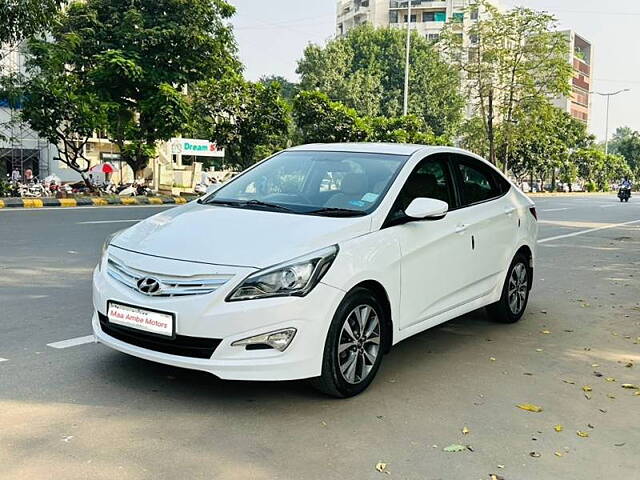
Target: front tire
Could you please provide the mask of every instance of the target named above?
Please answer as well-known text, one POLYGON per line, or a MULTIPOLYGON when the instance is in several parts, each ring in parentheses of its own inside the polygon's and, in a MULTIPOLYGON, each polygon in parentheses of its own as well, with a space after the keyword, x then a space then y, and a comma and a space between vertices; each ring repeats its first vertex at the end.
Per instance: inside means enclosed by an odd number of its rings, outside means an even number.
POLYGON ((487 310, 491 319, 501 323, 515 323, 521 319, 526 309, 528 301, 532 276, 528 257, 523 254, 518 254, 511 263, 502 291, 501 297, 499 301, 487 307, 487 310))
POLYGON ((383 354, 383 347, 386 343, 385 312, 377 298, 370 290, 358 287, 346 295, 336 312, 331 323, 325 344, 321 376, 309 380, 315 388, 328 395, 339 398, 355 396, 365 390, 373 380, 379 368, 383 354))

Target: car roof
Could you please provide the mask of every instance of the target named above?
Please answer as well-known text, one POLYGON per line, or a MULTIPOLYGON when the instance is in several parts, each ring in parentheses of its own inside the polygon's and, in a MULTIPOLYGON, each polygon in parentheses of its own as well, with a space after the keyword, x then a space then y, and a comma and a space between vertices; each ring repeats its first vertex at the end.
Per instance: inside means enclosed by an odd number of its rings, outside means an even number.
POLYGON ((394 154, 399 155, 410 155, 427 147, 422 145, 391 143, 364 143, 339 143, 313 144, 301 145, 290 148, 289 150, 304 151, 324 151, 343 152, 366 153, 394 154))
POLYGON ((456 147, 429 145, 394 143, 385 143, 363 142, 361 143, 323 143, 300 145, 289 148, 290 151, 319 151, 342 152, 391 154, 408 156, 420 152, 428 155, 441 152, 458 153, 478 159, 487 162, 477 155, 469 151, 456 147))

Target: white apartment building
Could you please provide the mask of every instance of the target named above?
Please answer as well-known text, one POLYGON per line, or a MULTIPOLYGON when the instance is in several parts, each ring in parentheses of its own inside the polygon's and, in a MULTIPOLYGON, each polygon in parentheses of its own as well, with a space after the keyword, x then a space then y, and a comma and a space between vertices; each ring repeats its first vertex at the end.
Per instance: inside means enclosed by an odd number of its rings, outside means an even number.
MULTIPOLYGON (((409 0, 337 0, 337 36, 344 35, 355 26, 368 23, 376 27, 404 27, 409 20, 408 15, 409 0)), ((476 21, 483 12, 469 8, 476 4, 477 0, 411 0, 411 21, 412 27, 429 40, 437 40, 441 30, 448 20, 463 23, 476 21)), ((499 0, 493 0, 493 4, 499 8, 499 0)))

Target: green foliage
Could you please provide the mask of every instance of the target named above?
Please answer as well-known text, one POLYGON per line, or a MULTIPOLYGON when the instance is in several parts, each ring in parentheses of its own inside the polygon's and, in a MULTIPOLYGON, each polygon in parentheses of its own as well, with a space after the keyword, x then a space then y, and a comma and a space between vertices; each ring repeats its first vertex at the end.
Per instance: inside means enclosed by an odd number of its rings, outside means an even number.
POLYGON ((623 157, 611 154, 607 155, 601 150, 593 146, 586 148, 580 149, 572 154, 572 159, 577 167, 580 176, 587 181, 587 184, 592 184, 597 190, 604 191, 608 190, 612 183, 617 183, 620 179, 630 175, 631 169, 623 157))
MULTIPOLYGON (((466 95, 475 115, 481 120, 491 162, 497 163, 497 152, 502 151, 502 164, 506 162, 511 142, 518 138, 509 133, 519 121, 526 118, 526 112, 538 105, 548 103, 548 99, 569 92, 572 67, 567 61, 569 46, 566 37, 555 30, 555 19, 546 13, 520 7, 502 12, 484 0, 480 0, 477 7, 486 12, 478 21, 465 25, 454 22, 447 25, 440 38, 439 44, 449 61, 464 73, 466 95), (463 43, 463 29, 465 38, 475 39, 469 44, 463 43)), ((472 127, 477 131, 477 122, 472 127)))
POLYGON ((340 103, 331 101, 325 93, 314 91, 303 91, 295 97, 293 105, 294 117, 297 125, 299 138, 302 143, 356 142, 365 140, 369 134, 367 125, 358 115, 354 109, 345 106, 340 103))
POLYGON ((409 115, 402 117, 375 117, 368 120, 370 127, 370 133, 366 141, 375 142, 408 143, 430 145, 447 145, 450 143, 447 137, 439 137, 433 134, 433 133, 422 118, 414 115, 409 115))
POLYGON ((571 166, 570 155, 571 151, 593 145, 593 137, 589 135, 584 124, 572 117, 567 113, 549 104, 544 103, 519 114, 522 115, 515 124, 511 125, 509 130, 503 129, 500 134, 508 134, 512 138, 499 142, 502 147, 509 151, 499 151, 500 156, 506 160, 514 176, 519 180, 534 173, 543 179, 558 168, 562 181, 569 183, 574 182, 577 172, 575 168, 571 166))
POLYGON ((620 155, 624 157, 632 172, 632 174, 636 179, 640 179, 640 132, 635 131, 628 127, 619 127, 616 131, 612 139, 609 143, 609 152, 620 155))
POLYGON ((449 139, 444 136, 436 136, 421 117, 410 115, 402 117, 373 117, 359 116, 355 110, 347 107, 338 102, 331 101, 326 94, 315 91, 303 91, 294 100, 294 116, 298 129, 299 140, 304 143, 358 142, 363 141, 374 142, 411 143, 437 145, 446 145, 450 143, 449 139))
POLYGON ((270 76, 263 76, 259 79, 259 83, 266 85, 272 84, 274 83, 278 85, 279 92, 282 97, 288 102, 292 102, 294 98, 299 91, 299 84, 292 82, 281 76, 272 75, 270 76))
POLYGON ((69 50, 64 68, 74 72, 82 72, 88 89, 106 112, 106 130, 110 138, 119 148, 123 159, 139 175, 155 152, 156 142, 169 140, 186 126, 190 114, 188 101, 183 89, 207 78, 215 78, 238 71, 240 67, 235 55, 235 44, 230 27, 224 21, 234 13, 234 8, 222 0, 112 0, 88 0, 69 3, 52 30, 50 38, 36 46, 36 65, 47 57, 49 50, 57 45, 66 44, 69 50))
POLYGON ((227 75, 219 80, 212 79, 199 83, 192 91, 193 115, 191 126, 194 135, 210 139, 226 149, 226 163, 242 169, 286 146, 288 133, 290 128, 290 108, 280 95, 280 85, 276 83, 255 83, 244 81, 240 75, 227 75))
MULTIPOLYGON (((406 33, 397 29, 374 28, 368 25, 352 29, 346 36, 333 39, 325 46, 309 45, 305 50, 303 58, 299 61, 298 72, 301 76, 301 89, 306 90, 318 90, 327 94, 329 98, 355 110, 358 115, 365 117, 396 117, 402 114, 406 33)), ((414 32, 412 36, 409 112, 423 119, 430 129, 438 135, 454 131, 460 120, 464 102, 459 94, 460 78, 455 68, 444 61, 431 42, 414 32)))
POLYGON ((62 2, 55 0, 0 0, 0 44, 10 43, 9 44, 17 43, 27 38, 46 31, 51 24, 59 7, 62 2))

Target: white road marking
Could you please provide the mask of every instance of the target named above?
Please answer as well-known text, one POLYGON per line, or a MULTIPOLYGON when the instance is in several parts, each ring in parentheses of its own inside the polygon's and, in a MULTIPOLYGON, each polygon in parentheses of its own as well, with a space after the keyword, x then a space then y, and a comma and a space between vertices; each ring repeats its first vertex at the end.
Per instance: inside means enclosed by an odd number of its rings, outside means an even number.
POLYGON ((598 231, 603 230, 640 223, 640 220, 636 220, 632 221, 604 226, 601 227, 593 228, 556 236, 538 240, 538 243, 544 243, 561 239, 568 238, 598 231))
POLYGON ((614 204, 615 205, 607 204, 603 204, 605 205, 600 205, 600 208, 610 208, 618 206, 614 204))
POLYGON ((95 341, 95 337, 92 334, 87 336, 79 337, 67 340, 51 343, 47 344, 47 346, 57 349, 63 349, 81 345, 89 343, 93 343, 95 341))
POLYGON ((548 209, 542 209, 541 212, 549 212, 562 211, 567 210, 570 208, 568 207, 564 208, 560 208, 548 209))
POLYGON ((75 224, 100 224, 121 223, 128 223, 139 222, 143 220, 144 219, 133 219, 129 220, 112 220, 96 221, 92 221, 78 222, 75 224))
POLYGON ((1 358, 0 356, 0 362, 5 362, 9 360, 5 358, 1 358))

